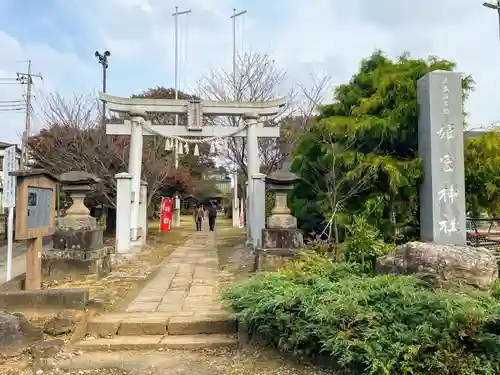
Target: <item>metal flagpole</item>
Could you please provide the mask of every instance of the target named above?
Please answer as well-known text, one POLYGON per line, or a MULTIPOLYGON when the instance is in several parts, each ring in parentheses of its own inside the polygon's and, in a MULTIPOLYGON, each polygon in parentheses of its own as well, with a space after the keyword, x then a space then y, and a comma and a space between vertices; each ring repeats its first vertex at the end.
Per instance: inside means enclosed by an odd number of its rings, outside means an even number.
MULTIPOLYGON (((178 7, 179 6, 175 6, 175 13, 171 14, 174 18, 175 28, 175 86, 175 99, 178 100, 179 80, 179 35, 178 20, 178 16, 187 14, 192 12, 191 10, 187 10, 179 12, 178 7)), ((174 200, 174 206, 173 227, 180 227, 180 199, 176 193, 174 200)), ((175 141, 173 149, 175 169, 177 169, 179 164, 179 158, 177 146, 175 141)), ((177 113, 175 116, 175 124, 177 127, 179 118, 177 113)))
MULTIPOLYGON (((193 12, 191 10, 187 10, 179 12, 178 10, 178 6, 175 6, 175 13, 171 14, 174 18, 175 30, 175 64, 174 62, 175 68, 175 99, 178 100, 179 80, 179 41, 178 16, 193 12)), ((179 159, 178 156, 178 150, 174 144, 173 153, 174 151, 175 168, 178 168, 179 159)), ((175 124, 177 127, 179 118, 177 113, 175 116, 175 124)))
MULTIPOLYGON (((236 39, 236 18, 246 13, 247 13, 246 9, 237 13, 235 8, 233 8, 233 13, 231 17, 232 21, 233 53, 232 59, 233 79, 233 92, 234 100, 238 100, 237 95, 238 95, 237 82, 237 62, 236 39)), ((233 166, 234 170, 233 177, 233 227, 240 227, 240 203, 238 195, 238 168, 236 161, 234 161, 233 166)))

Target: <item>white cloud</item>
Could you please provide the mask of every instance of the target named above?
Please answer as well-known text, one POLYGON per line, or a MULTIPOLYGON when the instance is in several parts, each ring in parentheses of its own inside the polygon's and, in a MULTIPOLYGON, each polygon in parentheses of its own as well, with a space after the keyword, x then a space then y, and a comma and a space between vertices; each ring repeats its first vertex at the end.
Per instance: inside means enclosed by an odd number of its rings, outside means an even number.
MULTIPOLYGON (((431 54, 456 61, 460 70, 472 75, 477 82, 476 92, 472 94, 467 105, 471 123, 477 125, 490 123, 500 118, 500 108, 495 94, 500 86, 500 46, 496 13, 481 6, 482 1, 464 0, 399 0, 381 0, 376 2, 363 0, 313 0, 306 2, 295 0, 255 1, 251 3, 233 0, 184 0, 178 10, 192 9, 193 13, 179 18, 181 59, 181 88, 193 87, 198 77, 218 67, 230 68, 232 43, 230 16, 233 8, 249 10, 247 14, 238 19, 238 47, 240 51, 270 53, 279 65, 288 71, 288 81, 304 82, 312 71, 324 71, 331 75, 333 84, 345 83, 357 70, 360 60, 379 48, 393 57, 407 51, 414 56, 425 57, 431 54)), ((175 3, 169 0, 68 0, 62 4, 67 18, 83 25, 87 31, 83 40, 77 35, 65 34, 60 37, 66 49, 62 52, 59 45, 21 42, 0 30, 0 63, 1 77, 26 69, 26 63, 20 64, 14 61, 33 59, 34 71, 41 71, 46 81, 37 88, 69 94, 74 92, 84 94, 94 91, 100 86, 100 68, 93 57, 94 51, 109 49, 111 53, 108 85, 110 93, 125 96, 156 85, 173 86, 174 35, 173 14, 175 3)), ((1 138, 12 141, 23 126, 22 116, 0 112, 0 121, 4 126, 1 138)), ((22 87, 14 85, 0 85, 0 100, 17 99, 22 95, 22 87)))
MULTIPOLYGON (((64 95, 71 95, 75 93, 87 93, 93 91, 99 79, 98 72, 93 72, 88 65, 80 60, 76 55, 59 52, 47 45, 39 44, 21 46, 19 42, 0 30, 0 47, 3 51, 7 51, 0 59, 0 78, 17 78, 16 73, 27 73, 28 58, 32 60, 32 73, 41 75, 42 79, 34 78, 33 103, 34 109, 32 131, 38 131, 42 123, 41 118, 43 93, 57 91, 64 95)), ((2 124, 1 141, 16 142, 24 130, 24 113, 0 112, 0 120, 2 124)), ((0 84, 0 101, 24 100, 26 86, 16 83, 12 84, 0 84)))

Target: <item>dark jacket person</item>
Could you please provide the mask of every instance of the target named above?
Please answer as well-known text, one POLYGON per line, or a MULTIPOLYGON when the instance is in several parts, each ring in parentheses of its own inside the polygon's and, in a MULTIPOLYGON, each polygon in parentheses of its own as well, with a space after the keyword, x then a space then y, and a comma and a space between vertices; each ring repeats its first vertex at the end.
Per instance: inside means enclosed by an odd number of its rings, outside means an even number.
POLYGON ((211 202, 208 208, 208 213, 209 225, 210 231, 214 231, 215 229, 215 223, 217 215, 217 211, 214 203, 212 202, 211 202))

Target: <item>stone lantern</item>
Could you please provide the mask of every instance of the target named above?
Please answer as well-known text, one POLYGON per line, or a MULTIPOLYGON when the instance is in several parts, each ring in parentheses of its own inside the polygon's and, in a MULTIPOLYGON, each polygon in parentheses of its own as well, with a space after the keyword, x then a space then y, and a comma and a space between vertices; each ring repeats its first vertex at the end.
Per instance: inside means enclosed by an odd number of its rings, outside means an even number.
POLYGON ((90 212, 84 203, 85 196, 95 190, 95 185, 101 181, 95 176, 89 173, 81 171, 73 171, 59 175, 63 191, 69 194, 73 202, 66 212, 66 216, 57 219, 57 229, 53 237, 53 249, 43 254, 42 265, 42 271, 45 279, 51 280, 64 279, 94 274, 99 277, 107 275, 111 270, 111 255, 114 251, 113 247, 105 246, 103 242, 103 230, 97 227, 96 219, 90 216, 90 212))
POLYGON ((281 267, 287 259, 293 259, 298 256, 300 249, 304 246, 302 232, 297 227, 297 219, 292 215, 287 203, 288 194, 293 188, 295 183, 299 180, 298 176, 291 172, 285 170, 281 170, 269 174, 265 179, 267 188, 275 194, 275 204, 267 221, 267 228, 263 230, 262 236, 263 242, 263 249, 258 249, 254 270, 264 271, 271 271, 281 267))
POLYGON ((81 171, 72 171, 61 174, 59 178, 62 185, 62 190, 70 196, 73 202, 71 206, 66 211, 66 216, 60 219, 58 225, 61 229, 65 228, 78 229, 96 229, 96 219, 90 216, 90 210, 84 205, 84 200, 89 193, 95 191, 95 185, 101 181, 98 178, 92 174, 81 171))
POLYGON ((299 179, 298 176, 293 173, 288 171, 281 170, 272 173, 265 178, 267 188, 275 194, 275 204, 267 221, 267 228, 297 229, 297 221, 295 217, 291 215, 291 211, 288 207, 288 194, 293 188, 295 184, 299 179))

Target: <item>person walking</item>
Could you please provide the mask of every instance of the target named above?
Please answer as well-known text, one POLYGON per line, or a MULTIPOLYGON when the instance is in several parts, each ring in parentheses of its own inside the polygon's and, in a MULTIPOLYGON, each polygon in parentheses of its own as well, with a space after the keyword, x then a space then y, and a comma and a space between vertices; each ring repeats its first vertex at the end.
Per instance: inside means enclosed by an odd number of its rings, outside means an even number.
POLYGON ((202 229, 202 223, 204 215, 204 210, 202 205, 200 205, 194 209, 194 217, 196 225, 196 229, 197 231, 201 231, 202 229))
POLYGON ((209 227, 212 232, 215 230, 215 221, 216 223, 217 210, 215 205, 214 202, 210 202, 210 204, 208 208, 208 213, 209 227))

